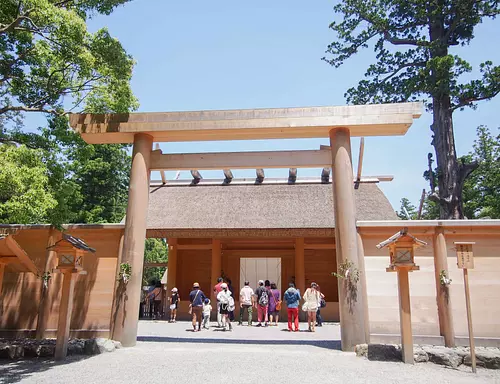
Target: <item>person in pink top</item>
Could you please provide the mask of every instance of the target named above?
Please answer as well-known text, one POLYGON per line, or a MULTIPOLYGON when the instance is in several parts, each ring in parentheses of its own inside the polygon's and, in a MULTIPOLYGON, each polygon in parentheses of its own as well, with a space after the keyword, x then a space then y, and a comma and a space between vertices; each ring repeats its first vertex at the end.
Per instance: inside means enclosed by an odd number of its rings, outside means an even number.
POLYGON ((217 327, 222 327, 222 321, 221 306, 220 302, 217 298, 218 294, 222 291, 223 278, 219 277, 217 280, 217 284, 215 285, 213 289, 213 293, 217 302, 217 327))

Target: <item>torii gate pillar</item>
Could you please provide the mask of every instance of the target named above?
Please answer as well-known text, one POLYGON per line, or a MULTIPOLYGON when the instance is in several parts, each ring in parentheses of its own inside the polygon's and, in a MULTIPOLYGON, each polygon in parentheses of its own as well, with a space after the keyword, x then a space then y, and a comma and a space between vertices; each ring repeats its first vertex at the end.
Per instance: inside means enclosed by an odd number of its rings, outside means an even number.
MULTIPOLYGON (((333 128, 329 133, 332 155, 332 180, 334 203, 336 250, 337 267, 347 260, 360 270, 363 279, 365 270, 358 260, 358 242, 355 212, 354 186, 351 156, 350 133, 349 128, 333 128)), ((341 345, 343 351, 353 351, 356 344, 367 343, 365 330, 367 326, 365 322, 367 318, 365 315, 367 299, 360 280, 357 285, 357 292, 352 292, 343 279, 338 279, 339 297, 339 309, 341 329, 341 345)))
POLYGON ((124 347, 131 347, 136 345, 143 268, 146 231, 146 223, 148 207, 150 172, 150 159, 153 141, 152 136, 144 133, 137 133, 134 139, 128 201, 125 224, 122 263, 131 263, 131 276, 127 283, 123 301, 119 305, 114 328, 113 338, 121 342, 124 347))

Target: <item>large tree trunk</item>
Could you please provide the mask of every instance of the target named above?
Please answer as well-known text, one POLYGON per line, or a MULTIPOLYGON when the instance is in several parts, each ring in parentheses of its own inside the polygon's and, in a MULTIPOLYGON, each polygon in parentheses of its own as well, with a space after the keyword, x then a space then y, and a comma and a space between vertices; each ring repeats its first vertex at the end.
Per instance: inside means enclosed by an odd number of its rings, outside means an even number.
POLYGON ((440 208, 440 219, 464 219, 462 201, 462 193, 463 183, 465 178, 461 175, 461 166, 458 162, 455 148, 453 128, 452 112, 450 98, 448 95, 441 95, 433 98, 433 123, 431 127, 434 134, 432 143, 435 149, 437 164, 438 195, 433 198, 438 201, 440 208))

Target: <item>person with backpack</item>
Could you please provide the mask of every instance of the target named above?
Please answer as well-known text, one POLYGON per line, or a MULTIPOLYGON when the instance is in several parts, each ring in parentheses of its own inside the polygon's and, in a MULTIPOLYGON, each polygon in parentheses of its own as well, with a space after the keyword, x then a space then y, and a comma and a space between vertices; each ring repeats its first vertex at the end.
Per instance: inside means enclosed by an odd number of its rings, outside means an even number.
POLYGON ((235 306, 234 299, 232 296, 231 291, 229 291, 227 284, 223 283, 221 286, 222 290, 218 293, 217 298, 218 302, 220 302, 220 313, 222 317, 222 326, 224 331, 226 331, 226 323, 228 326, 228 330, 232 332, 232 326, 231 321, 229 315, 230 312, 234 311, 235 306))
POLYGON ((318 308, 316 314, 316 326, 321 327, 322 327, 322 325, 321 308, 327 307, 326 306, 326 304, 325 295, 321 292, 320 287, 318 284, 316 289, 319 293, 319 297, 320 299, 318 303, 318 308))
POLYGON ((257 302, 258 322, 257 327, 262 327, 262 321, 264 321, 264 326, 267 326, 268 320, 268 310, 269 298, 268 289, 264 285, 264 281, 260 279, 258 283, 259 286, 256 290, 257 302))
POLYGON ((294 283, 289 283, 289 288, 284 292, 283 298, 287 305, 288 325, 288 329, 291 333, 293 331, 298 332, 299 330, 298 308, 300 300, 300 292, 295 287, 294 283), (292 326, 292 322, 295 325, 295 331, 292 326))

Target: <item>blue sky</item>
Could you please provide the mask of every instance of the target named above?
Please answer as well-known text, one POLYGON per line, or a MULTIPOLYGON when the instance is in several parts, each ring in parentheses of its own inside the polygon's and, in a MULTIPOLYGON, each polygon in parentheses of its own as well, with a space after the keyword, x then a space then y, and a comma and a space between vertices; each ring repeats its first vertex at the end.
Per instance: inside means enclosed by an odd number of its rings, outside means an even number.
MULTIPOLYGON (((187 0, 181 1, 149 0, 135 0, 116 10, 112 15, 93 19, 90 23, 91 31, 105 25, 137 61, 132 82, 133 90, 140 101, 140 112, 218 109, 229 109, 345 105, 344 92, 360 80, 373 57, 372 51, 367 50, 351 59, 342 67, 335 69, 321 59, 327 46, 335 36, 328 26, 334 18, 333 1, 259 0, 248 2, 220 0, 216 1, 187 0)), ((425 113, 410 129, 405 137, 369 137, 365 139, 364 175, 394 175, 394 182, 379 184, 395 208, 399 207, 400 198, 406 196, 417 205, 422 189, 429 186, 421 176, 427 165, 427 153, 431 150, 430 115, 425 113)), ((307 149, 318 149, 320 144, 329 144, 327 139, 283 140, 182 143, 165 143, 161 145, 163 152, 196 152, 307 149)), ((484 124, 495 130, 500 126, 498 116, 500 97, 495 100, 482 103, 476 111, 457 112, 454 117, 458 155, 470 152, 477 125, 484 124)), ((492 42, 500 39, 499 24, 493 21, 482 24, 476 31, 476 37, 471 46, 459 49, 473 65, 489 59, 500 63, 500 50, 492 49, 492 42)), ((266 170, 267 177, 284 177, 288 175, 287 170, 266 170)), ((320 170, 299 170, 298 176, 320 176, 320 170)), ((358 155, 359 139, 354 138, 352 143, 354 166, 358 155)), ((255 176, 255 170, 233 172, 236 177, 255 176)), ((202 176, 222 178, 222 171, 205 171, 202 176)), ((189 172, 183 172, 181 178, 189 177, 189 172)), ((153 173, 153 179, 159 179, 159 174, 153 173)))

